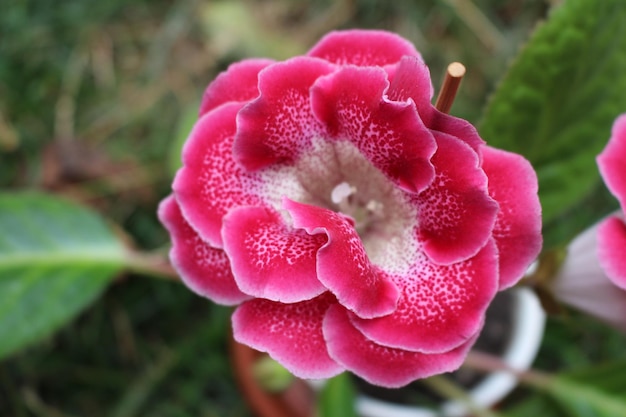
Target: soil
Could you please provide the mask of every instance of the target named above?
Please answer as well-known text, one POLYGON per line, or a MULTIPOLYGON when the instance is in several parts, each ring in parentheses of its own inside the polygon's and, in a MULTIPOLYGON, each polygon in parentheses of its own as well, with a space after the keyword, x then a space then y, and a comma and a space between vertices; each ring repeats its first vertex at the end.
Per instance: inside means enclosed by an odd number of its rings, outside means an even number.
MULTIPOLYGON (((502 292, 497 295, 487 311, 485 324, 480 336, 472 349, 478 351, 499 355, 503 354, 508 346, 511 335, 511 327, 514 298, 510 292, 502 292)), ((441 403, 444 399, 421 382, 417 381, 399 389, 387 389, 369 384, 358 377, 353 377, 358 390, 369 397, 398 404, 427 406, 441 403)), ((448 375, 452 380, 467 390, 471 389, 480 383, 485 378, 484 374, 467 368, 462 368, 448 375)))

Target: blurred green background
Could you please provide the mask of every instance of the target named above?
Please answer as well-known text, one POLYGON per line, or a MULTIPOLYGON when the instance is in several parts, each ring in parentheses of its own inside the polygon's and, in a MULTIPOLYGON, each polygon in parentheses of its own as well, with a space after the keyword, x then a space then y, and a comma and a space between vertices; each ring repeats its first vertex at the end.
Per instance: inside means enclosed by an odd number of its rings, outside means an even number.
MULTIPOLYGON (((282 59, 307 51, 326 31, 341 28, 375 28, 395 31, 414 42, 430 67, 436 89, 449 62, 462 61, 469 69, 451 113, 477 123, 489 96, 531 30, 546 15, 550 2, 543 0, 440 0, 422 1, 350 0, 334 1, 258 0, 241 1, 91 0, 0 0, 0 186, 5 190, 37 189, 56 193, 94 208, 128 233, 137 247, 150 250, 168 247, 168 237, 156 219, 156 205, 167 193, 178 162, 180 145, 192 125, 205 85, 231 62, 245 57, 260 56, 282 59)), ((121 275, 94 306, 52 337, 0 363, 0 416, 68 417, 73 416, 249 416, 235 385, 227 358, 228 311, 194 295, 178 283, 121 275)), ((569 314, 550 320, 546 340, 537 364, 541 369, 554 370, 592 363, 619 356, 626 340, 597 322, 569 314)))

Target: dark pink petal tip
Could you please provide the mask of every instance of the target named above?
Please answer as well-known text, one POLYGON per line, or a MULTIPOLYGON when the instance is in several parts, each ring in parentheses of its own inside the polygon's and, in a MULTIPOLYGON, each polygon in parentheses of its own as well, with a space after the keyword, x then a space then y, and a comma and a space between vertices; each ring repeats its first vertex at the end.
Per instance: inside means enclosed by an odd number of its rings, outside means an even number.
POLYGON ((323 133, 323 128, 312 114, 309 93, 310 88, 318 78, 335 70, 335 66, 321 59, 306 57, 297 57, 284 62, 275 64, 263 71, 259 76, 260 97, 250 102, 239 114, 237 120, 238 129, 233 151, 236 160, 248 170, 256 170, 278 162, 288 162, 294 160, 310 143, 311 139, 323 133))
POLYGON ((597 158, 599 169, 605 183, 609 189, 618 200, 621 206, 622 211, 626 211, 626 117, 626 113, 616 119, 612 129, 612 135, 607 145, 601 154, 597 158))
POLYGON ((230 102, 246 102, 255 98, 259 95, 258 86, 258 75, 260 71, 274 62, 268 59, 248 59, 230 65, 226 71, 218 75, 213 82, 211 82, 205 91, 200 107, 199 114, 201 116, 221 105, 230 102))
POLYGON ((333 63, 341 65, 351 64, 361 66, 383 66, 397 63, 404 55, 415 56, 421 59, 421 55, 409 41, 393 33, 380 30, 356 30, 333 31, 324 37, 308 52, 308 55, 324 59, 333 63))
POLYGON ((273 210, 263 207, 246 206, 231 210, 224 218, 222 233, 225 252, 229 255, 233 273, 240 289, 246 294, 275 301, 290 303, 311 299, 321 294, 326 289, 317 278, 316 263, 317 250, 326 242, 326 237, 319 235, 312 236, 301 230, 287 227, 278 213, 273 210))
POLYGON ((612 216, 602 222, 598 229, 598 255, 601 266, 609 279, 619 287, 626 290, 626 225, 624 222, 623 213, 619 216, 612 216))
POLYGON ((256 299, 248 301, 239 306, 232 317, 234 339, 255 349, 265 352, 284 366, 297 377, 309 379, 329 378, 346 370, 329 356, 322 331, 323 319, 329 306, 336 302, 332 295, 326 293, 321 296, 311 300, 292 304, 284 304, 261 299, 256 299))
POLYGON ((309 234, 316 235, 321 234, 327 236, 328 241, 317 253, 317 277, 337 298, 340 303, 361 317, 368 318, 389 314, 395 309, 399 294, 398 290, 388 276, 378 268, 371 264, 360 239, 351 221, 345 217, 333 211, 284 199, 283 206, 291 215, 295 227, 305 229, 309 234))
POLYGON ((338 140, 347 140, 357 147, 364 156, 377 168, 401 187, 410 192, 418 192, 426 188, 433 180, 434 170, 430 160, 436 149, 436 144, 433 135, 423 124, 412 102, 398 102, 389 100, 384 96, 389 86, 386 72, 380 68, 347 66, 328 76, 319 78, 311 90, 311 101, 314 114, 326 127, 331 135, 338 140))
POLYGON ((432 159, 436 172, 434 181, 425 191, 413 198, 419 209, 419 237, 424 246, 424 250, 434 262, 445 265, 465 260, 477 254, 491 237, 499 205, 489 196, 487 188, 487 177, 479 165, 478 155, 464 142, 457 138, 435 131, 438 148, 432 159))
POLYGON ((499 253, 500 279, 500 290, 508 288, 517 283, 532 262, 536 260, 542 248, 541 221, 541 207, 537 192, 538 188, 537 176, 529 162, 519 155, 485 146, 482 150, 483 154, 483 168, 489 179, 489 195, 498 202, 499 209, 493 233, 499 253))
POLYGON ((170 252, 170 260, 186 285, 195 292, 210 299, 219 304, 228 305, 236 305, 250 298, 239 290, 232 275, 228 258, 224 251, 212 247, 202 240, 198 235, 189 225, 183 217, 179 207, 173 196, 169 196, 161 202, 158 211, 159 218, 169 232, 172 240, 172 248, 170 252))
POLYGON ((331 357, 347 369, 372 384, 390 388, 398 388, 418 379, 424 378, 441 373, 454 371, 462 364, 469 350, 478 336, 478 331, 463 344, 449 351, 437 354, 427 354, 392 348, 377 344, 368 339, 352 325, 346 310, 338 305, 332 305, 325 317, 323 330, 331 357))

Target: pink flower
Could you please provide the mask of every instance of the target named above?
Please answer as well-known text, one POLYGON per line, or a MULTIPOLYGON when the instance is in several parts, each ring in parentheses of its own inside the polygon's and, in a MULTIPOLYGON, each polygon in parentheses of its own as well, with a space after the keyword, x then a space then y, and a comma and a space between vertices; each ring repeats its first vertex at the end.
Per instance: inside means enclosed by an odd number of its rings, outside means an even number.
POLYGON ((326 378, 348 370, 375 384, 392 387, 459 367, 482 327, 484 312, 497 291, 514 285, 541 249, 540 214, 535 173, 523 157, 486 146, 469 122, 438 112, 431 104, 433 92, 428 69, 411 43, 393 33, 353 30, 330 33, 306 54, 283 62, 255 59, 234 64, 207 87, 198 120, 183 150, 183 166, 175 178, 172 195, 160 205, 159 215, 173 237, 171 259, 186 284, 196 292, 218 303, 238 306, 233 316, 234 339, 269 354, 297 376, 308 378, 326 378))
POLYGON ((621 329, 626 331, 626 277, 626 224, 624 220, 624 212, 626 208, 626 113, 615 120, 612 132, 612 136, 604 150, 597 158, 600 173, 609 189, 618 200, 621 206, 621 211, 608 217, 584 232, 569 245, 567 258, 555 281, 554 290, 556 297, 566 303, 606 321, 621 329))
POLYGON ((623 214, 626 210, 626 113, 615 120, 612 132, 612 136, 604 150, 597 158, 600 172, 606 185, 619 202, 621 207, 622 216, 611 216, 601 223, 598 230, 598 255, 600 263, 608 278, 619 287, 626 290, 626 225, 623 218, 623 214))

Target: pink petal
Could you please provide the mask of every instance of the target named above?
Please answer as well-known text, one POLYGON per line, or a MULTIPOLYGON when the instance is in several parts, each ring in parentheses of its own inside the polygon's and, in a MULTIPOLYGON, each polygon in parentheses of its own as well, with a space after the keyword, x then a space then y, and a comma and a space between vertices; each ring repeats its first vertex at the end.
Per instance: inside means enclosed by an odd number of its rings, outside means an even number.
POLYGON ((323 37, 306 55, 324 59, 333 63, 341 65, 353 64, 360 66, 383 66, 397 63, 403 56, 408 55, 415 56, 421 59, 421 55, 409 41, 393 33, 379 30, 346 30, 331 32, 323 37))
POLYGON ((421 60, 410 57, 405 57, 400 62, 394 74, 388 93, 389 100, 404 101, 412 99, 425 126, 431 130, 449 134, 464 141, 477 152, 484 142, 480 137, 472 124, 467 121, 439 111, 431 104, 433 89, 428 68, 421 60))
POLYGON ((529 266, 538 256, 542 246, 541 223, 541 208, 537 192, 538 187, 536 174, 529 162, 519 155, 485 146, 482 148, 483 154, 483 168, 489 179, 489 193, 498 203, 500 208, 493 233, 499 253, 500 277, 500 290, 510 287, 516 283, 523 275, 529 266))
POLYGON ((311 299, 325 291, 325 287, 317 280, 316 263, 316 255, 319 248, 326 243, 326 237, 321 235, 311 236, 302 230, 288 228, 277 212, 266 208, 246 206, 231 210, 225 217, 222 231, 224 248, 230 259, 233 273, 240 289, 246 294, 275 301, 290 303, 311 299))
POLYGON ((626 290, 626 225, 622 217, 612 216, 600 223, 598 230, 598 256, 601 265, 610 280, 622 289, 626 290))
POLYGON ((420 117, 424 120, 423 116, 429 114, 434 110, 431 102, 434 92, 428 67, 422 60, 415 57, 403 57, 394 71, 391 83, 388 92, 388 98, 393 101, 407 101, 411 98, 415 103, 420 117))
POLYGON ((605 183, 609 189, 618 200, 623 210, 626 210, 626 113, 617 118, 613 126, 612 132, 612 136, 604 150, 597 158, 599 169, 605 183))
POLYGON ((434 181, 425 191, 411 198, 418 207, 419 239, 424 245, 424 250, 434 262, 444 264, 461 261, 475 255, 491 237, 499 206, 487 193, 487 177, 480 167, 476 153, 465 143, 451 136, 436 132, 438 148, 432 159, 436 172, 434 181))
POLYGON ((199 115, 201 116, 221 105, 230 102, 246 102, 255 98, 259 95, 258 86, 258 75, 261 70, 274 62, 268 59, 248 59, 230 65, 226 71, 218 75, 209 85, 205 91, 200 108, 199 115))
POLYGON ((242 293, 237 286, 232 275, 228 258, 222 250, 213 248, 203 241, 185 220, 174 197, 170 195, 159 204, 158 215, 160 220, 170 233, 173 245, 170 254, 171 261, 184 283, 195 292, 212 300, 217 303, 227 305, 236 305, 250 298, 248 295, 242 293))
POLYGON ((345 370, 331 358, 328 353, 322 331, 323 318, 330 305, 337 302, 328 292, 323 295, 312 300, 291 304, 284 304, 261 299, 255 299, 244 303, 236 309, 233 315, 233 335, 236 341, 240 342, 260 351, 268 352, 270 356, 287 368, 291 373, 301 378, 329 378, 340 373, 345 370))
POLYGON ((429 160, 435 150, 435 141, 429 130, 425 128, 412 103, 406 102, 392 102, 383 97, 388 87, 386 72, 380 68, 362 68, 349 66, 345 67, 333 74, 319 79, 312 88, 311 99, 314 113, 319 120, 326 125, 330 134, 340 140, 347 140, 353 143, 371 163, 393 180, 402 188, 412 192, 420 191, 431 183, 433 176, 433 168, 429 160))
POLYGON ((317 264, 318 279, 336 296, 341 304, 353 311, 360 317, 369 318, 388 314, 394 310, 399 295, 396 287, 386 275, 378 268, 370 263, 364 248, 352 222, 344 216, 323 208, 299 203, 285 199, 282 206, 291 214, 295 227, 302 228, 312 235, 325 234, 328 238, 328 242, 318 251, 317 264))
POLYGON ((213 246, 221 247, 222 243, 221 232, 222 218, 230 208, 242 205, 262 205, 261 199, 249 191, 250 179, 247 174, 234 160, 232 154, 232 146, 236 127, 235 122, 237 112, 242 107, 242 103, 230 103, 219 107, 201 118, 195 126, 183 149, 183 166, 176 176, 172 187, 186 219, 199 234, 213 246))
POLYGON ((382 346, 368 339, 352 325, 346 310, 337 305, 332 305, 328 311, 324 320, 324 325, 323 329, 330 354, 336 361, 349 370, 372 384, 390 388, 398 388, 415 380, 446 372, 454 371, 462 364, 469 350, 474 343, 478 336, 478 331, 459 346, 451 350, 436 354, 427 354, 409 351, 382 346))
POLYGON ((311 139, 322 134, 323 129, 319 122, 312 116, 309 94, 309 89, 316 79, 333 71, 335 66, 316 58, 299 57, 270 66, 259 75, 259 88, 261 95, 242 110, 238 117, 238 130, 234 148, 235 159, 248 169, 255 170, 277 162, 291 161, 310 144, 311 139))
POLYGON ((598 253, 599 227, 604 222, 600 222, 587 229, 576 237, 568 246, 567 255, 561 269, 553 282, 553 293, 560 301, 601 319, 626 332, 626 291, 619 288, 607 277, 606 272, 600 264, 598 253))
POLYGON ((447 266, 437 265, 431 262, 424 254, 420 254, 410 269, 403 275, 394 277, 394 281, 400 290, 401 295, 396 310, 390 315, 367 320, 351 315, 352 323, 369 339, 379 344, 392 347, 425 353, 440 353, 448 351, 468 341, 480 329, 484 315, 498 288, 497 253, 494 242, 490 241, 474 258, 447 266))

